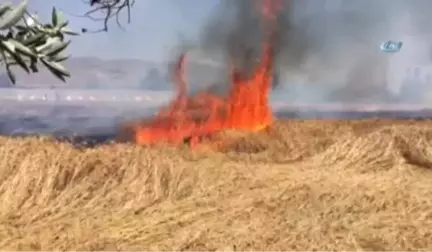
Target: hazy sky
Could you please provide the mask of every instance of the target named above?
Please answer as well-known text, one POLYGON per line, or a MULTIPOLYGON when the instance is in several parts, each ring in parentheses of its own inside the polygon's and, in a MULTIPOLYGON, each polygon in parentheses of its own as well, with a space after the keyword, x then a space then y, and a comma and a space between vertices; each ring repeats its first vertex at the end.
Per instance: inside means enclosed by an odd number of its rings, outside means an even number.
MULTIPOLYGON (((114 22, 111 24, 109 33, 93 34, 89 34, 74 38, 74 42, 71 46, 70 51, 74 56, 96 56, 104 58, 133 58, 146 59, 158 61, 166 58, 169 51, 177 42, 181 33, 185 36, 194 36, 204 22, 213 8, 215 4, 219 4, 217 0, 182 0, 178 1, 174 0, 137 0, 132 12, 132 23, 126 26, 126 32, 118 28, 114 22)), ((56 5, 60 9, 62 9, 65 15, 71 22, 71 27, 79 31, 81 27, 99 28, 101 24, 92 21, 88 19, 76 16, 81 15, 89 10, 89 6, 85 4, 80 0, 30 0, 30 7, 32 11, 36 11, 41 18, 49 20, 52 6, 56 5)))
MULTIPOLYGON (((293 9, 298 22, 294 25, 299 34, 294 34, 292 38, 301 38, 304 42, 304 56, 297 60, 294 55, 283 55, 287 59, 295 59, 295 64, 283 67, 284 80, 288 83, 317 83, 321 85, 335 85, 356 87, 361 86, 366 89, 385 85, 397 93, 406 75, 406 69, 415 66, 422 65, 430 67, 432 50, 430 46, 432 19, 428 11, 432 8, 432 1, 426 0, 289 0, 295 2, 293 9), (390 39, 405 42, 402 51, 391 55, 380 52, 379 47, 382 42, 390 39)), ((108 33, 86 34, 75 38, 70 49, 73 56, 95 56, 103 58, 134 58, 155 61, 166 62, 171 54, 174 47, 179 44, 181 36, 192 40, 202 29, 213 10, 222 10, 216 8, 222 0, 137 0, 132 12, 132 23, 126 26, 127 31, 122 31, 112 22, 108 33)), ((52 6, 55 5, 64 12, 71 22, 72 28, 79 30, 83 27, 96 29, 102 25, 88 19, 76 16, 89 11, 89 6, 78 0, 29 0, 31 9, 38 12, 41 17, 49 20, 52 6)), ((423 74, 432 76, 432 70, 422 70, 423 74)), ((353 96, 357 96, 357 91, 350 91, 353 96)), ((22 0, 12 0, 17 2, 22 0)))

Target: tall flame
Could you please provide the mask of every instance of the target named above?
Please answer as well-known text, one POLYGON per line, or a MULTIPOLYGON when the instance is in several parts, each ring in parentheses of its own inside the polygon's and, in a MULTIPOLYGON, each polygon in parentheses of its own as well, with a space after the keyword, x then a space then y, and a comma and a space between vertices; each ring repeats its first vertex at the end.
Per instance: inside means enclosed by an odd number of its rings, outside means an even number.
POLYGON ((273 24, 281 5, 277 0, 263 0, 261 8, 268 32, 263 48, 259 66, 254 71, 251 77, 245 77, 235 68, 231 67, 231 79, 229 96, 223 98, 207 92, 202 92, 192 97, 188 97, 188 82, 186 74, 186 53, 179 58, 175 74, 175 82, 177 90, 177 97, 151 121, 146 124, 135 125, 135 140, 137 144, 146 145, 162 142, 170 142, 174 144, 181 144, 186 139, 191 139, 193 143, 197 143, 200 138, 226 129, 230 129, 254 132, 262 130, 272 124, 273 120, 272 112, 269 103, 269 98, 272 86, 273 66, 273 44, 272 37, 275 31, 273 24))

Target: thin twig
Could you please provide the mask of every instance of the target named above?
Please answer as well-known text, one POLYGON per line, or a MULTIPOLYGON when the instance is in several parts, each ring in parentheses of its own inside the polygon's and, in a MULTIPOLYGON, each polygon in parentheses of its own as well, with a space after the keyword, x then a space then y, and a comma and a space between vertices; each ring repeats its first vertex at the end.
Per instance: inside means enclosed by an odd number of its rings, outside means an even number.
POLYGON ((85 13, 80 15, 69 14, 76 17, 84 17, 96 22, 103 22, 102 28, 95 30, 91 31, 87 31, 87 29, 83 29, 83 32, 88 32, 93 33, 104 32, 108 31, 108 24, 110 19, 115 18, 117 24, 120 29, 125 30, 120 20, 120 13, 126 10, 127 16, 127 23, 129 24, 131 21, 131 9, 135 3, 135 0, 83 0, 84 3, 90 6, 91 9, 85 13), (96 17, 96 15, 99 15, 102 14, 102 17, 96 17))

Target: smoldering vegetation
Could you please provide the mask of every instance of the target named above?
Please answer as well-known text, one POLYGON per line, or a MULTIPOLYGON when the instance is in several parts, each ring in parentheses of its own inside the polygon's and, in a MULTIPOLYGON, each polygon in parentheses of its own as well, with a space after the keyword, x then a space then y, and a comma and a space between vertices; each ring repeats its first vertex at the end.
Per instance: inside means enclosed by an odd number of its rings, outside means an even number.
MULTIPOLYGON (((14 115, 5 113, 0 113, 0 136, 5 136, 16 138, 35 136, 48 136, 58 141, 69 143, 78 148, 91 148, 103 145, 108 145, 123 142, 133 142, 131 132, 125 132, 125 122, 131 120, 146 117, 151 118, 152 115, 158 111, 158 108, 149 108, 141 110, 138 114, 136 110, 131 111, 127 111, 117 108, 117 114, 115 108, 109 107, 90 108, 81 106, 57 107, 39 105, 37 106, 30 106, 28 104, 26 108, 20 108, 22 111, 34 109, 34 113, 14 115)), ((293 108, 275 111, 275 116, 279 119, 308 119, 317 120, 340 119, 349 119, 353 120, 377 118, 398 119, 402 120, 407 119, 426 120, 432 118, 432 110, 407 111, 397 110, 355 111, 347 110, 338 111, 314 109, 310 109, 306 110, 298 108, 292 107, 293 108)))
POLYGON ((95 106, 71 105, 33 104, 29 102, 26 103, 2 104, 2 109, 0 113, 0 136, 6 136, 16 138, 35 136, 48 136, 60 141, 70 143, 77 147, 92 147, 104 144, 119 142, 118 133, 125 121, 134 120, 138 118, 150 117, 157 111, 159 107, 143 107, 138 110, 137 108, 130 108, 113 104, 95 106))

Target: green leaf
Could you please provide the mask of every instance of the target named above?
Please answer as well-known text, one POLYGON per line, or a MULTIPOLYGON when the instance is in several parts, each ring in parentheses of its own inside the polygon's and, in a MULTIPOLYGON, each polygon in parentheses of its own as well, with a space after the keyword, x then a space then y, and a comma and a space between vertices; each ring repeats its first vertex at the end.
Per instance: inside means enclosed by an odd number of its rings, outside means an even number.
POLYGON ((24 40, 26 37, 28 33, 27 31, 19 31, 15 36, 15 38, 13 39, 18 40, 24 40))
POLYGON ((6 33, 6 38, 9 39, 13 38, 15 35, 13 30, 11 29, 10 28, 7 34, 6 33))
POLYGON ((52 17, 52 23, 53 27, 56 27, 58 23, 58 19, 57 12, 55 7, 53 7, 52 10, 51 19, 52 17))
POLYGON ((49 60, 56 62, 62 62, 68 59, 69 57, 68 55, 64 55, 56 54, 58 55, 54 55, 48 58, 51 59, 49 60))
POLYGON ((30 29, 26 26, 24 25, 20 25, 18 24, 14 26, 14 28, 20 31, 27 31, 30 29))
POLYGON ((12 9, 10 4, 6 5, 1 5, 0 8, 0 18, 6 13, 12 9))
POLYGON ((27 1, 29 0, 24 0, 21 4, 11 11, 7 12, 4 17, 0 20, 0 30, 5 30, 9 29, 18 23, 20 19, 22 19, 24 15, 27 10, 27 1))
POLYGON ((0 54, 2 58, 2 61, 1 59, 0 58, 0 62, 3 61, 6 65, 7 64, 7 60, 8 60, 3 47, 0 47, 0 54))
POLYGON ((17 50, 23 54, 29 57, 33 58, 37 58, 37 55, 28 47, 20 43, 19 41, 15 40, 10 40, 10 42, 14 45, 16 50, 17 50))
POLYGON ((69 28, 64 27, 60 29, 60 33, 61 32, 68 35, 75 36, 79 35, 80 34, 73 31, 68 29, 69 28))
POLYGON ((48 50, 53 46, 61 42, 60 38, 56 37, 49 37, 45 42, 45 43, 40 46, 36 47, 35 50, 39 53, 43 53, 48 50))
POLYGON ((35 44, 39 41, 44 40, 44 39, 46 35, 43 33, 37 33, 37 34, 26 39, 20 42, 24 45, 29 46, 35 44))
POLYGON ((54 28, 55 27, 51 24, 44 24, 43 27, 44 28, 49 30, 54 28))
POLYGON ((65 42, 63 41, 59 43, 54 45, 46 51, 45 50, 45 55, 50 56, 56 55, 57 54, 64 50, 64 49, 68 47, 68 46, 71 42, 70 40, 65 42))
POLYGON ((10 55, 14 61, 13 62, 20 66, 20 67, 28 73, 30 73, 30 71, 27 65, 21 56, 17 53, 10 55))
POLYGON ((57 27, 57 28, 61 29, 66 27, 69 23, 69 21, 65 20, 67 21, 63 21, 65 22, 59 24, 57 27))
POLYGON ((70 77, 70 73, 60 64, 55 62, 51 62, 43 58, 41 58, 41 62, 46 66, 48 70, 57 76, 58 75, 62 76, 64 80, 64 78, 65 76, 70 77))
POLYGON ((63 12, 57 11, 58 10, 54 7, 53 6, 52 13, 52 26, 57 28, 61 28, 66 26, 68 22, 62 13, 63 12))
POLYGON ((16 83, 16 78, 15 74, 11 71, 9 67, 6 67, 8 77, 12 84, 15 85, 16 83))
POLYGON ((14 86, 16 82, 16 78, 13 72, 11 71, 10 66, 14 64, 15 63, 10 63, 10 61, 6 55, 6 51, 5 53, 4 48, 0 48, 0 55, 2 56, 4 64, 5 64, 6 71, 9 79, 14 86))
POLYGON ((11 54, 15 54, 16 50, 15 52, 15 46, 11 41, 7 40, 3 40, 0 42, 5 49, 11 54))
MULTIPOLYGON (((30 73, 29 69, 27 65, 23 59, 20 55, 20 54, 16 52, 16 48, 13 42, 9 41, 1 41, 1 43, 7 54, 11 55, 9 56, 14 60, 13 62, 17 64, 23 68, 27 73, 30 73)), ((4 53, 4 57, 8 58, 7 57, 4 51, 1 51, 4 53)))
POLYGON ((37 59, 33 59, 35 58, 31 59, 30 65, 29 66, 30 70, 34 73, 38 72, 37 59))
POLYGON ((65 76, 60 72, 50 66, 47 61, 43 60, 41 60, 42 62, 53 75, 64 82, 66 82, 65 76))

